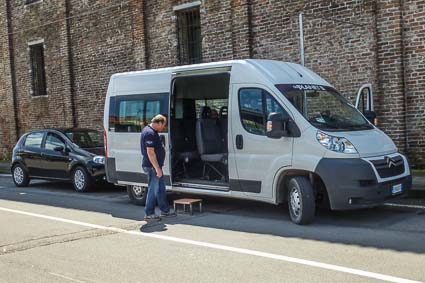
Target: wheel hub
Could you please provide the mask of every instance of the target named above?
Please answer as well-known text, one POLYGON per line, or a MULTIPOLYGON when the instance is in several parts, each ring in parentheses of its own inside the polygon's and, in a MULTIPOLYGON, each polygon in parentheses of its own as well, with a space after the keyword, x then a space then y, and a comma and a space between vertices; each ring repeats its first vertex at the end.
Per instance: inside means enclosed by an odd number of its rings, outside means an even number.
POLYGON ((135 196, 139 198, 143 196, 145 190, 144 189, 142 186, 134 185, 132 188, 135 196))
POLYGON ((77 170, 74 175, 74 181, 76 186, 78 190, 82 190, 84 188, 85 182, 85 178, 84 174, 81 170, 77 170))
POLYGON ((22 169, 22 168, 19 167, 19 166, 15 168, 14 171, 13 175, 14 179, 17 184, 21 184, 23 181, 24 177, 24 173, 22 169))
POLYGON ((299 192, 296 188, 292 188, 290 194, 290 201, 291 209, 295 216, 299 216, 301 208, 301 201, 299 192))

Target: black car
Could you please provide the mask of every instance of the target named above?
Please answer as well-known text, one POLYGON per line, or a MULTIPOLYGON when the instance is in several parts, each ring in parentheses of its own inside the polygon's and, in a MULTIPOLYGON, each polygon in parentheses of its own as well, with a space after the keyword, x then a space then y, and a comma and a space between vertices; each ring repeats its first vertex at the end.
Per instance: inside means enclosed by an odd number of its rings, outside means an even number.
POLYGON ((88 129, 73 129, 49 129, 32 131, 23 135, 19 140, 13 150, 11 169, 13 180, 16 186, 21 187, 27 186, 31 179, 37 179, 60 180, 72 181, 75 189, 80 192, 86 191, 92 188, 96 181, 105 180, 104 153, 103 134, 99 131, 88 129))

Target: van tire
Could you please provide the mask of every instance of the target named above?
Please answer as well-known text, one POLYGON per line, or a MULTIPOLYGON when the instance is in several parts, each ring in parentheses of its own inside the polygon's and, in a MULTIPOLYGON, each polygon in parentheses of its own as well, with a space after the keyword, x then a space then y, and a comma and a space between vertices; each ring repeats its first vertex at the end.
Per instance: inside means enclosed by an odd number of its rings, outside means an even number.
POLYGON ((127 192, 130 199, 132 203, 133 203, 140 206, 145 206, 147 197, 147 187, 142 186, 138 185, 127 185, 127 192))
POLYGON ((315 197, 313 188, 308 178, 300 176, 290 178, 287 184, 288 188, 288 207, 290 218, 293 223, 301 225, 308 224, 312 222, 315 216, 316 205, 315 201, 315 197))
POLYGON ((12 178, 16 187, 26 187, 29 185, 30 179, 28 174, 26 170, 22 165, 18 164, 17 164, 13 166, 12 171, 12 178))
POLYGON ((88 172, 87 169, 81 166, 76 166, 72 171, 72 181, 74 188, 77 192, 86 192, 91 190, 94 184, 94 182, 91 176, 88 172))

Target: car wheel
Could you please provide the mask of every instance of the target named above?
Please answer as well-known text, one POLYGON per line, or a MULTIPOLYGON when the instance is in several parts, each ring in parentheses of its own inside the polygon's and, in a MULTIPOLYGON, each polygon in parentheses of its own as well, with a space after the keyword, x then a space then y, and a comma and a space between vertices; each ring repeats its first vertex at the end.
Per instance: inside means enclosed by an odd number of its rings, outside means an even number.
POLYGON ((30 179, 28 174, 23 166, 19 164, 17 164, 13 166, 12 171, 13 180, 16 186, 19 187, 25 187, 29 185, 30 179))
POLYGON ((72 179, 73 184, 76 191, 80 192, 84 192, 88 191, 92 188, 93 184, 93 181, 87 170, 83 167, 79 166, 73 170, 72 179))
POLYGON ((139 185, 128 185, 127 188, 127 192, 131 201, 136 205, 145 206, 147 197, 147 191, 148 193, 147 187, 146 187, 139 185))
POLYGON ((313 221, 315 214, 315 197, 314 193, 313 188, 308 178, 304 177, 294 177, 289 180, 288 185, 288 204, 290 217, 293 223, 301 225, 310 223, 313 221))

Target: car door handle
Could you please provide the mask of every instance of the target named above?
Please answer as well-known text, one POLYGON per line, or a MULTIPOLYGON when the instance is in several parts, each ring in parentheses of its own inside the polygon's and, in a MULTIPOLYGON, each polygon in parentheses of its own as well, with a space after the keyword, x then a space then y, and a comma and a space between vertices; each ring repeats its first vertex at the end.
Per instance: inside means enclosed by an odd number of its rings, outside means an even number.
POLYGON ((236 135, 236 148, 240 150, 243 149, 243 136, 241 135, 236 135))

